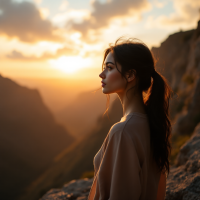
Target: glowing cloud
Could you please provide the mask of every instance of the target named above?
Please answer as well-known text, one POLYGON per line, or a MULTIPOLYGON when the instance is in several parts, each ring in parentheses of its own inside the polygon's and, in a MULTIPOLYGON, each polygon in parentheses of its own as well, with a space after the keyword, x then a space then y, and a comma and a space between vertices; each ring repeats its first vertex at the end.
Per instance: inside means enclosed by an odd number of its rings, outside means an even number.
POLYGON ((38 9, 34 3, 26 1, 18 2, 10 0, 0 0, 0 7, 1 11, 0 18, 0 35, 6 36, 9 38, 17 38, 21 41, 29 43, 35 43, 41 41, 52 41, 63 42, 64 38, 63 38, 59 35, 54 34, 57 30, 49 20, 45 19, 48 15, 48 9, 38 9))
POLYGON ((87 35, 90 30, 92 29, 96 31, 103 28, 107 27, 111 22, 114 18, 120 18, 131 17, 141 15, 142 12, 146 11, 151 9, 151 4, 146 0, 123 0, 125 1, 118 0, 106 1, 105 3, 101 3, 101 2, 97 0, 94 0, 90 2, 93 9, 93 10, 89 18, 82 21, 81 23, 71 22, 71 25, 72 29, 78 31, 82 33, 83 37, 87 35))
POLYGON ((147 20, 146 27, 149 28, 155 27, 158 28, 167 29, 172 30, 173 27, 176 31, 177 28, 183 28, 187 29, 192 28, 196 26, 196 23, 199 17, 199 9, 197 8, 200 8, 200 1, 196 0, 174 0, 173 3, 174 8, 174 12, 168 15, 160 15, 157 17, 149 16, 147 20))

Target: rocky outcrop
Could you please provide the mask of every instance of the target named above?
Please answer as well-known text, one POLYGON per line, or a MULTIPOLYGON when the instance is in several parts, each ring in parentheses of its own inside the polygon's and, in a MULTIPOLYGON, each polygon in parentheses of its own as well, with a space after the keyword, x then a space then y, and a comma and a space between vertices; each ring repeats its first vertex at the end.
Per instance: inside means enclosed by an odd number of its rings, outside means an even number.
POLYGON ((170 171, 169 175, 167 179, 166 195, 166 199, 164 200, 200 200, 200 147, 200 122, 195 129, 195 130, 192 136, 188 142, 182 146, 176 160, 176 167, 171 168, 170 171))
POLYGON ((153 53, 158 60, 156 67, 157 71, 158 71, 166 77, 174 92, 173 97, 170 101, 170 117, 174 125, 172 129, 172 133, 178 135, 191 134, 198 122, 200 122, 200 70, 200 20, 198 23, 197 29, 183 32, 182 31, 171 35, 162 43, 160 47, 156 48, 152 48, 153 53))
MULTIPOLYGON (((191 134, 194 129, 194 128, 200 120, 200 78, 198 78, 194 87, 194 90, 191 102, 189 106, 188 105, 188 110, 180 115, 177 120, 175 125, 173 128, 173 133, 176 134, 191 134)), ((199 54, 200 56, 200 51, 199 54)))
MULTIPOLYGON (((188 161, 192 159, 192 160, 196 160, 195 162, 196 164, 196 161, 199 162, 199 169, 200 167, 200 153, 199 155, 200 149, 200 122, 196 127, 194 133, 191 137, 189 141, 184 144, 180 149, 180 151, 176 159, 176 164, 175 164, 177 167, 185 164, 188 166, 190 163, 190 162, 187 164, 188 161)), ((196 172, 197 169, 193 169, 195 170, 191 172, 196 172)), ((197 164, 193 165, 194 166, 197 164)))
POLYGON ((52 189, 45 194, 40 200, 87 200, 89 193, 93 180, 93 178, 90 179, 86 178, 85 179, 75 180, 73 180, 66 184, 60 189, 52 189))

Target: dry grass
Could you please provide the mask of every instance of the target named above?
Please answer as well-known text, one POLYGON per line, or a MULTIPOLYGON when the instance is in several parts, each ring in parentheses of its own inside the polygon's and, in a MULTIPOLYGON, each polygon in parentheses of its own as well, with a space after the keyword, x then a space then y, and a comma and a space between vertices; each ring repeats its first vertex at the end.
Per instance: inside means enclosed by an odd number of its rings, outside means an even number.
POLYGON ((94 171, 88 171, 84 172, 81 176, 80 179, 89 178, 93 178, 94 176, 94 171))
POLYGON ((184 144, 190 139, 191 135, 191 134, 189 135, 173 135, 171 140, 172 148, 171 155, 169 161, 170 159, 170 165, 174 165, 175 163, 176 158, 182 145, 184 144))

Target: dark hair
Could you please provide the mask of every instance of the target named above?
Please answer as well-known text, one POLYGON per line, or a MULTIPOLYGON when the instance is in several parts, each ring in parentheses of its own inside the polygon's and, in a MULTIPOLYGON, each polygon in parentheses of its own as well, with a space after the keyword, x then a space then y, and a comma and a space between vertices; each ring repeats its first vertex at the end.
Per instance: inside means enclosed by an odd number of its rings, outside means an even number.
MULTIPOLYGON (((171 152, 171 146, 170 142, 171 132, 171 123, 169 117, 169 100, 171 96, 171 89, 166 80, 160 73, 155 70, 155 66, 156 62, 154 57, 152 53, 146 45, 137 39, 130 38, 125 40, 123 38, 119 38, 115 43, 105 50, 103 62, 104 63, 106 56, 111 52, 113 54, 117 70, 120 72, 123 77, 127 80, 125 74, 130 70, 136 70, 137 83, 136 87, 143 95, 143 99, 150 126, 150 133, 151 147, 153 151, 153 155, 155 160, 161 171, 167 171, 169 175, 169 156, 171 152), (117 62, 122 66, 121 73, 119 70, 117 67, 117 62)), ((109 101, 109 97, 107 103, 107 108, 105 112, 108 110, 109 101)), ((103 71, 103 64, 102 69, 103 71)))

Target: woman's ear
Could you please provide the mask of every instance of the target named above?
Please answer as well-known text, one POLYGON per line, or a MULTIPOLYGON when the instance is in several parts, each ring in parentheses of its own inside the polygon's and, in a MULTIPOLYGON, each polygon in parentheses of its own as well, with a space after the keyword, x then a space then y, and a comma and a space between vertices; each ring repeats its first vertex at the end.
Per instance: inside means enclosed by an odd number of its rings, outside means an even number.
POLYGON ((129 82, 133 81, 135 79, 136 75, 136 70, 132 69, 128 71, 126 77, 128 81, 129 82))

